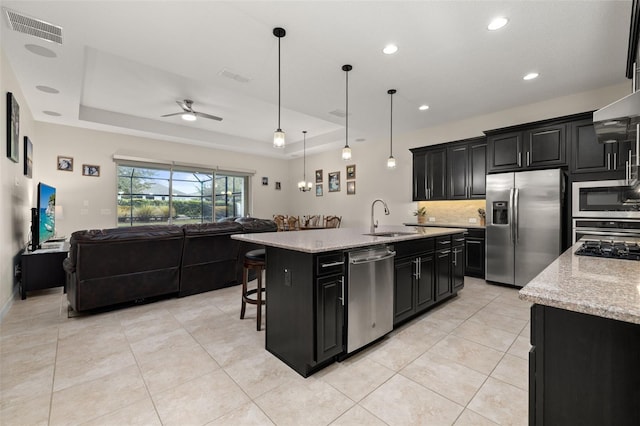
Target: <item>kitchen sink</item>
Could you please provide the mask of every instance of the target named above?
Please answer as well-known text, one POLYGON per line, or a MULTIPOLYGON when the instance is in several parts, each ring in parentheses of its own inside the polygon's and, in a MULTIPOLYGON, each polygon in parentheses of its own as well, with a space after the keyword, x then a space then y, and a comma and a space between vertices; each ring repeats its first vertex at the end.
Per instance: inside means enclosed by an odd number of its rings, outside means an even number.
POLYGON ((362 234, 365 235, 383 237, 395 237, 407 235, 414 235, 417 233, 413 232, 379 232, 375 233, 372 233, 362 234))

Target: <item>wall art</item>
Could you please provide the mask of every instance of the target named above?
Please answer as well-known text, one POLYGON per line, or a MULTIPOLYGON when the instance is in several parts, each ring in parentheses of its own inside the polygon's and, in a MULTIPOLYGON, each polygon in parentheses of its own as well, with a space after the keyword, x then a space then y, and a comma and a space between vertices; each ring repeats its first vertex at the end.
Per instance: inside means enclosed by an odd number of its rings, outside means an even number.
POLYGON ((356 192, 356 185, 355 181, 347 181, 347 195, 354 195, 356 192))
POLYGON ((32 178, 33 162, 33 145, 29 137, 25 136, 24 139, 24 175, 28 177, 28 178, 32 178))
POLYGON ((338 171, 334 172, 328 173, 328 182, 329 192, 339 192, 340 190, 340 173, 341 172, 338 171))
POLYGON ((63 171, 68 171, 72 172, 73 170, 73 157, 63 156, 58 156, 57 159, 57 169, 63 171))
POLYGON ((323 196, 323 185, 321 184, 316 184, 315 188, 315 192, 316 196, 323 196))
POLYGON ((323 181, 323 170, 321 169, 319 169, 315 171, 315 182, 318 183, 322 183, 323 181))
POLYGON ((14 162, 19 162, 19 106, 15 98, 11 92, 7 92, 7 146, 7 157, 14 162))
POLYGON ((95 165, 83 164, 82 167, 82 174, 85 176, 99 177, 100 175, 100 167, 99 165, 95 165))
POLYGON ((356 166, 355 164, 353 165, 347 165, 346 168, 346 178, 347 180, 351 180, 356 178, 356 166))

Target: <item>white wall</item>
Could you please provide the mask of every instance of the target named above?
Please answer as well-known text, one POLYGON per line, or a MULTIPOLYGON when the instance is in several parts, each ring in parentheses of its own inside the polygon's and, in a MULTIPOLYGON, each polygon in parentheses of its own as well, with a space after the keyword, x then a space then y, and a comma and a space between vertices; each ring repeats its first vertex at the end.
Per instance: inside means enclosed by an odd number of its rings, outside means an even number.
POLYGON ((389 153, 389 139, 350 143, 353 153, 353 159, 347 162, 342 161, 340 150, 307 156, 307 179, 313 179, 315 169, 323 169, 324 183, 324 197, 316 197, 314 192, 302 193, 296 189, 296 182, 302 178, 302 159, 292 160, 290 168, 291 174, 287 190, 291 201, 291 211, 282 213, 298 215, 315 214, 334 214, 343 216, 343 227, 369 226, 370 220, 371 204, 377 197, 386 200, 391 212, 390 216, 384 216, 380 205, 375 206, 375 215, 381 224, 392 225, 416 221, 411 213, 418 205, 412 201, 412 157, 409 149, 484 135, 482 131, 599 109, 631 92, 630 84, 621 84, 532 104, 423 129, 412 133, 394 134, 394 156, 397 161, 397 169, 389 171, 385 166, 389 153), (356 195, 346 195, 345 168, 347 164, 356 164, 356 195), (341 192, 327 193, 327 172, 341 171, 341 192))
POLYGON ((27 242, 30 222, 30 206, 35 206, 34 195, 34 180, 26 178, 23 173, 24 161, 24 148, 23 139, 25 135, 33 139, 34 133, 34 124, 31 113, 18 85, 13 72, 3 52, 0 48, 0 134, 2 154, 0 158, 0 224, 0 289, 0 319, 10 307, 14 291, 14 265, 17 260, 17 255, 27 242), (6 115, 6 92, 12 92, 19 105, 20 121, 19 148, 19 162, 15 163, 6 157, 6 134, 7 130, 6 115))
POLYGON ((289 202, 285 191, 274 189, 274 182, 287 180, 289 165, 287 161, 144 138, 38 122, 36 128, 37 137, 34 141, 34 182, 42 181, 56 188, 56 206, 62 206, 64 217, 56 220, 56 230, 58 234, 68 236, 75 230, 115 227, 117 223, 116 194, 117 189, 116 166, 112 156, 116 154, 148 159, 170 161, 224 168, 256 170, 256 174, 252 179, 252 195, 250 216, 271 218, 272 213, 289 202), (74 165, 72 172, 57 170, 57 159, 59 155, 73 157, 74 165), (100 165, 100 177, 82 176, 82 164, 100 165), (262 186, 261 181, 262 176, 269 176, 269 186, 262 186))

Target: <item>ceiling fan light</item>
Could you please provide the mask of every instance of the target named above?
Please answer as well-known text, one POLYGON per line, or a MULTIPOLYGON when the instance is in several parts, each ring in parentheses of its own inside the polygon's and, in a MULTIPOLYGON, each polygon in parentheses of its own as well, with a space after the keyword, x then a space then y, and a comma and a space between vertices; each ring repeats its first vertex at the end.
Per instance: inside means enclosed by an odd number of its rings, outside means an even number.
POLYGON ((387 168, 390 169, 395 169, 396 167, 396 161, 394 157, 392 156, 390 156, 387 160, 387 168))
POLYGON ((186 121, 196 121, 196 119, 197 119, 195 114, 191 112, 185 112, 185 113, 181 115, 181 118, 186 121))
POLYGON ((352 157, 352 153, 351 149, 348 145, 344 145, 346 146, 342 149, 342 159, 345 160, 350 160, 352 157))
POLYGON ((280 129, 278 129, 274 132, 274 136, 273 145, 276 148, 284 148, 285 144, 285 132, 280 129))

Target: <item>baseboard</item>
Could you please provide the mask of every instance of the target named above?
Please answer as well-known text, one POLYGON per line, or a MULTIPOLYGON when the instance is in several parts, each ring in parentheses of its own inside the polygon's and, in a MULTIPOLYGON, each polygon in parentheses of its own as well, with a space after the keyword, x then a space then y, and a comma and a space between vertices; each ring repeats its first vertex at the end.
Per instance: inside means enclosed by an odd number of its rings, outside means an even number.
POLYGON ((12 306, 14 299, 19 296, 19 286, 17 285, 13 287, 13 289, 12 296, 8 298, 8 299, 0 311, 0 321, 1 323, 4 318, 4 317, 9 311, 12 306))

